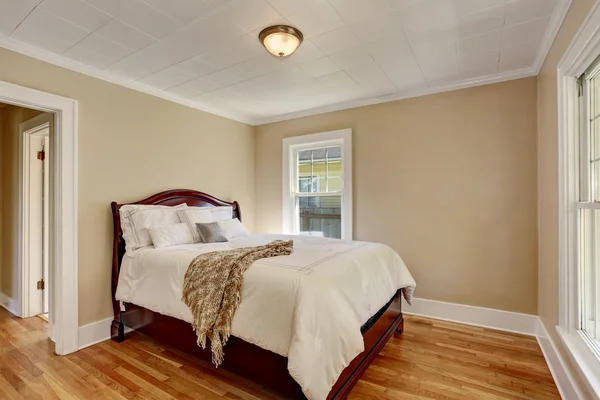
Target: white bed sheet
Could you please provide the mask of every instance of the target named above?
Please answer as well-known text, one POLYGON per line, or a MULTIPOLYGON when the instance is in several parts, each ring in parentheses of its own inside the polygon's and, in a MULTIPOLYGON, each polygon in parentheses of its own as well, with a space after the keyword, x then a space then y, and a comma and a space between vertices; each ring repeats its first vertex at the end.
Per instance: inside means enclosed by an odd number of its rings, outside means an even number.
POLYGON ((294 239, 294 250, 292 255, 258 260, 245 272, 242 290, 242 300, 232 322, 232 335, 288 358, 288 369, 309 399, 325 399, 342 371, 364 348, 360 327, 389 300, 398 289, 415 286, 414 280, 398 254, 390 248, 381 244, 301 236, 271 235, 252 235, 225 243, 181 245, 162 249, 142 248, 132 256, 124 255, 116 296, 117 300, 132 303, 162 314, 192 322, 191 312, 181 300, 184 275, 193 258, 203 253, 265 244, 274 240, 294 239))

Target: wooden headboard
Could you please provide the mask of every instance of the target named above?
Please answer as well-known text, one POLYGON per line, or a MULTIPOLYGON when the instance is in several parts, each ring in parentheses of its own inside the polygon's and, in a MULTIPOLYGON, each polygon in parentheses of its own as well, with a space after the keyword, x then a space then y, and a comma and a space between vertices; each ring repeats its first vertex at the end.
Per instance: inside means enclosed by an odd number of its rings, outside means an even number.
POLYGON ((242 220, 239 204, 235 201, 231 203, 216 198, 208 194, 192 190, 179 189, 161 192, 139 201, 121 204, 112 201, 111 205, 114 227, 112 270, 112 300, 116 317, 119 313, 119 305, 115 298, 121 263, 123 257, 125 253, 125 242, 123 238, 119 211, 122 206, 128 204, 158 205, 173 206, 185 203, 189 206, 198 207, 233 206, 233 217, 242 220))

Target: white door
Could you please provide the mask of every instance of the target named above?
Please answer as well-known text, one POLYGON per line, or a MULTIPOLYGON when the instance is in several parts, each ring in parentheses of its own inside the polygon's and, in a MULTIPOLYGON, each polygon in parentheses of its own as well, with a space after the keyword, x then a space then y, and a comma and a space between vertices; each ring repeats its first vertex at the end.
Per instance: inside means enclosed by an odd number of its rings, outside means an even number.
POLYGON ((26 179, 29 195, 29 216, 28 220, 29 242, 29 291, 30 295, 29 312, 30 316, 47 313, 47 297, 45 288, 47 280, 44 279, 45 267, 47 260, 47 223, 45 224, 46 215, 44 190, 46 178, 45 169, 45 146, 47 129, 28 135, 29 145, 29 175, 26 179))
POLYGON ((23 222, 22 251, 22 304, 23 318, 48 313, 50 306, 49 286, 50 282, 49 254, 50 244, 50 134, 52 127, 52 116, 48 114, 42 114, 33 119, 21 124, 22 140, 22 171, 21 175, 22 183, 22 213, 21 217, 23 222))

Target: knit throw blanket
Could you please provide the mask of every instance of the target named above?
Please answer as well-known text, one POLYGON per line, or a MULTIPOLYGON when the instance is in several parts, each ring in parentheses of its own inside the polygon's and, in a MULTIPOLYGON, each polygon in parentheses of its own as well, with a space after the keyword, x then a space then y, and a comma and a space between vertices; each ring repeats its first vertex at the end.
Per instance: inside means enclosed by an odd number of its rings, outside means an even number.
POLYGON ((204 349, 206 345, 206 338, 210 338, 213 364, 218 367, 223 361, 224 357, 223 347, 226 343, 231 333, 231 326, 233 317, 241 300, 241 291, 244 272, 258 259, 292 254, 293 240, 283 241, 277 240, 262 246, 235 249, 228 251, 218 251, 199 255, 192 260, 184 278, 182 301, 190 308, 193 318, 192 324, 197 336, 197 343, 204 349))

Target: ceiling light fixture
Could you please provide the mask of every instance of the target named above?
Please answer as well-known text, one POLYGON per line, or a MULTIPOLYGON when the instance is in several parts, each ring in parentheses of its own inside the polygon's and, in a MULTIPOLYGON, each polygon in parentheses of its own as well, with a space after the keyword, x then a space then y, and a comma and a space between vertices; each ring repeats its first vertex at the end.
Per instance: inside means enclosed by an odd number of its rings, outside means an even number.
POLYGON ((266 49, 272 54, 279 57, 285 57, 290 55, 299 47, 303 40, 303 34, 297 29, 293 27, 285 25, 274 25, 276 26, 271 26, 264 29, 259 33, 259 39, 266 49))

